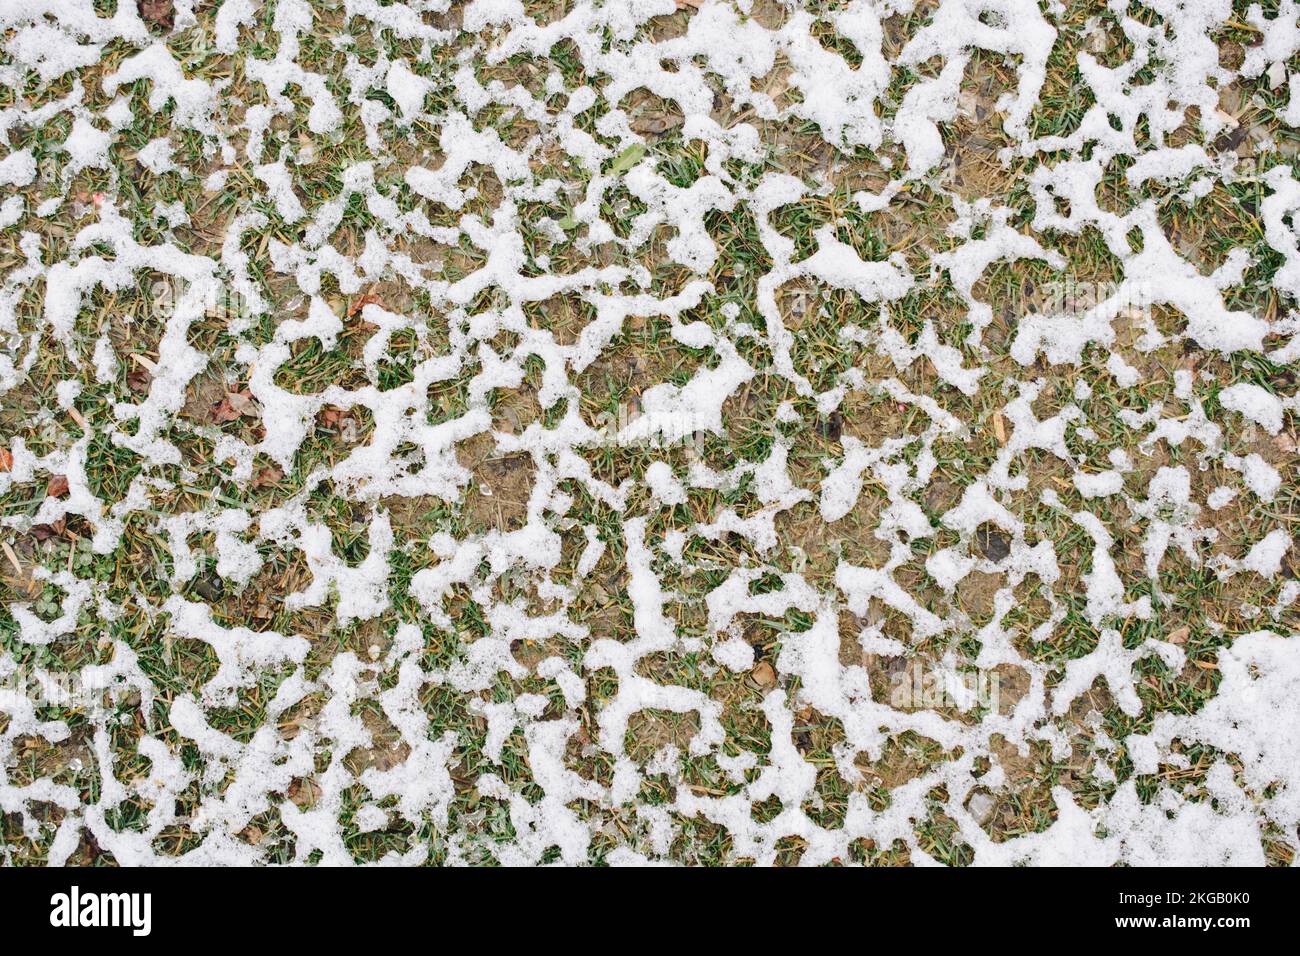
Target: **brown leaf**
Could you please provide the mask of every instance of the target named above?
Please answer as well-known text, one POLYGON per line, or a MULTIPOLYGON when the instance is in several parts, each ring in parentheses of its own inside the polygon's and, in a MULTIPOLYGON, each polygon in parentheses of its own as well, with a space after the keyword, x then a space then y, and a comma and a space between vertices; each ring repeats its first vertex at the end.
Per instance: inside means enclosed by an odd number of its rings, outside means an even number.
POLYGON ((999 412, 994 412, 993 419, 994 433, 999 445, 1005 445, 1007 441, 1007 435, 1004 416, 999 412))
POLYGON ((225 423, 236 420, 240 417, 240 413, 233 408, 228 399, 223 399, 212 404, 210 412, 212 419, 218 423, 225 423))
POLYGON ((0 541, 0 548, 7 559, 7 564, 3 565, 3 580, 14 590, 34 598, 40 595, 43 589, 42 583, 36 580, 31 569, 24 566, 15 552, 8 542, 0 541))
POLYGON ((365 294, 352 301, 348 308, 347 317, 352 318, 366 306, 371 304, 383 306, 383 301, 378 295, 372 294, 365 294))
POLYGON ((232 408, 242 416, 253 417, 258 417, 261 411, 253 400, 250 391, 240 391, 228 392, 226 398, 232 408))
POLYGON ((1177 645, 1182 645, 1186 643, 1190 634, 1190 630, 1188 626, 1183 626, 1170 633, 1166 639, 1169 643, 1177 645))
POLYGON ((60 498, 68 494, 69 490, 69 482, 65 475, 53 475, 48 479, 46 493, 50 497, 60 498))
POLYGON ((151 377, 149 373, 142 368, 134 368, 127 376, 127 382, 131 390, 139 394, 144 394, 149 391, 151 382, 151 377))
POLYGON ((12 469, 13 461, 12 454, 6 449, 0 446, 0 472, 7 472, 12 469))
POLYGON ((173 0, 138 0, 137 7, 140 16, 145 20, 156 24, 167 29, 172 28, 174 15, 173 0))
POLYGON ((1199 669, 1210 671, 1219 669, 1218 664, 1212 661, 1206 661, 1198 660, 1193 662, 1199 669))
POLYGON ((639 133, 656 135, 661 134, 683 123, 684 119, 680 114, 661 112, 638 115, 630 123, 633 130, 639 133))
POLYGON ((41 524, 33 526, 32 533, 37 541, 44 541, 51 538, 63 536, 66 529, 66 518, 61 518, 54 522, 49 524, 41 524))
POLYGON ((301 808, 308 808, 315 804, 321 793, 321 789, 313 780, 305 778, 295 778, 289 785, 287 795, 294 804, 301 808))
POLYGON ((705 0, 675 0, 677 9, 697 9, 701 7, 704 1, 705 0))
POLYGON ((214 403, 211 408, 211 416, 215 422, 224 423, 236 420, 243 416, 258 417, 259 411, 250 394, 246 391, 240 392, 227 392, 223 399, 214 403))
POLYGON ((751 677, 760 687, 771 687, 776 685, 776 673, 773 667, 770 663, 763 661, 753 668, 751 672, 751 677))
POLYGON ((255 476, 252 484, 255 489, 276 484, 283 479, 283 472, 277 467, 273 465, 269 465, 260 469, 255 476))
POLYGON ((325 428, 337 428, 341 420, 346 417, 347 413, 345 410, 334 406, 326 406, 321 409, 319 416, 320 425, 325 428))

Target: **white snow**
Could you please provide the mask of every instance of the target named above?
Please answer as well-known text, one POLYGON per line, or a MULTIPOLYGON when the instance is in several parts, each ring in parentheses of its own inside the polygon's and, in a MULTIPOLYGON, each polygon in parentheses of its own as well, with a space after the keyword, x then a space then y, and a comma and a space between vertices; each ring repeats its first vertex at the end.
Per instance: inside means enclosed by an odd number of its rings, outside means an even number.
POLYGON ((279 860, 356 863, 357 834, 385 833, 397 847, 375 863, 655 863, 673 860, 689 820, 724 829, 731 861, 772 862, 793 837, 807 865, 849 860, 860 839, 935 864, 920 824, 941 810, 977 864, 1259 865, 1267 838, 1300 849, 1300 643, 1293 622, 1294 372, 1300 353, 1300 181, 1266 125, 1300 128, 1297 7, 1153 0, 1151 18, 1100 3, 1082 32, 1059 4, 1012 0, 796 2, 575 0, 544 24, 519 0, 472 0, 452 19, 443 0, 350 0, 330 11, 310 0, 222 0, 211 17, 178 2, 176 36, 163 38, 125 1, 109 16, 89 0, 14 0, 1 6, 0 226, 13 245, 0 276, 0 392, 21 412, 5 418, 1 561, 33 585, 8 603, 13 635, 0 653, 0 805, 51 864, 69 860, 85 834, 126 866, 172 862, 159 836, 184 822, 194 838, 182 862, 246 864, 279 860), (993 839, 991 809, 1013 783, 1005 748, 1069 759, 1090 793, 1053 787, 1054 817, 1040 832, 993 839), (1246 192, 1251 242, 1204 259, 1168 223, 1171 202, 1207 215, 1246 192), (75 722, 40 717, 47 702, 76 707, 78 752, 100 784, 83 790, 17 769, 29 742, 68 746, 75 722), (945 753, 877 801, 866 766, 908 733, 945 753), (1222 682, 1197 712, 1147 711, 1152 668, 1174 681, 1217 667, 1222 682), (1079 115, 1063 125, 1042 93, 1054 50, 1077 67, 1079 115), (1147 732, 1112 741, 1096 708, 1098 686, 1147 732), (837 743, 818 766, 799 741, 805 722, 834 721, 837 743), (1218 45, 1242 19, 1260 32, 1233 70, 1218 45), (96 634, 95 662, 66 672, 53 650, 96 634), (1258 81, 1278 100, 1219 109, 1224 90, 1258 81), (1186 576, 1207 574, 1225 597, 1182 606, 1186 576), (847 795, 835 819, 814 814, 829 774, 847 795), (1177 787, 1160 768, 1188 770, 1192 742, 1216 756, 1177 787), (735 708, 764 725, 763 746, 734 733, 735 708), (259 715, 246 734, 224 731, 226 711, 259 715), (170 671, 197 654, 210 664, 194 682, 170 671), (111 825, 125 802, 145 808, 137 828, 111 825), (246 839, 264 815, 281 821, 269 843, 246 839), (1249 122, 1239 157, 1214 144, 1249 122), (972 85, 989 68, 1007 81, 991 94, 972 85), (759 824, 753 807, 776 797, 782 810, 759 824), (1085 276, 1071 249, 1096 242, 1085 276))

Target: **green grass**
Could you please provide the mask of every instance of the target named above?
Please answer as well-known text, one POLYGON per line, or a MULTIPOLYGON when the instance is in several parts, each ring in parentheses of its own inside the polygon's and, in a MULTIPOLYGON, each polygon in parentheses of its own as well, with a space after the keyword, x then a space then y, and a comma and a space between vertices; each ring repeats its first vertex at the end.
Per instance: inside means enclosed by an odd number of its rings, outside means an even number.
MULTIPOLYGON (((86 297, 69 351, 43 333, 43 282, 28 282, 14 301, 18 335, 40 341, 29 369, 0 407, 0 444, 44 455, 67 450, 84 432, 54 396, 60 380, 82 383, 75 410, 94 432, 85 455, 89 490, 111 505, 143 479, 156 482, 109 554, 95 552, 84 516, 47 536, 27 526, 45 499, 44 473, 0 494, 5 539, 24 569, 0 579, 0 650, 20 665, 67 673, 112 660, 114 641, 131 648, 158 695, 151 710, 127 695, 109 706, 114 775, 128 782, 151 772, 137 745, 146 733, 161 739, 197 776, 176 800, 184 820, 229 783, 203 777, 210 760, 168 725, 171 701, 200 694, 219 663, 211 646, 171 637, 162 605, 172 593, 211 604, 219 623, 310 637, 305 676, 315 681, 340 654, 387 650, 401 624, 421 628, 420 667, 440 675, 417 695, 432 739, 454 733, 453 796, 446 823, 405 821, 388 798, 389 826, 362 834, 355 815, 372 797, 356 778, 341 794, 343 844, 357 862, 424 848, 430 862, 493 863, 493 850, 518 838, 507 802, 480 793, 476 781, 491 773, 531 805, 541 799, 524 732, 514 727, 497 762, 487 754, 487 724, 475 707, 541 694, 545 718, 577 720, 565 767, 608 787, 616 758, 597 746, 599 711, 619 693, 613 671, 582 669, 593 641, 636 637, 622 521, 643 513, 680 646, 641 660, 639 674, 699 692, 723 704, 721 756, 772 756, 772 729, 760 707, 771 688, 711 660, 706 596, 737 567, 799 573, 830 595, 838 562, 877 566, 889 547, 874 536, 888 496, 870 473, 851 514, 828 527, 815 514, 817 485, 844 456, 844 438, 913 437, 907 463, 933 456, 933 477, 908 491, 936 532, 906 545, 894 575, 925 608, 958 621, 968 608, 926 579, 926 558, 965 541, 939 523, 958 492, 999 460, 995 420, 1023 382, 1041 381, 1040 420, 1077 403, 1091 432, 1067 427, 1066 447, 1095 471, 1116 451, 1135 459, 1124 492, 1139 500, 1157 466, 1186 464, 1197 500, 1236 477, 1216 463, 1200 471, 1197 445, 1148 447, 1119 414, 1162 406, 1168 418, 1192 412, 1175 393, 1175 372, 1194 366, 1194 398, 1220 426, 1232 454, 1266 450, 1284 470, 1283 490, 1267 504, 1243 495, 1211 520, 1219 536, 1197 543, 1197 562, 1171 548, 1155 579, 1144 574, 1140 551, 1149 526, 1121 496, 1085 501, 1069 482, 1073 466, 1037 449, 1013 463, 1027 486, 1003 496, 1031 544, 1051 540, 1063 573, 1057 584, 997 572, 1015 599, 1002 621, 1023 659, 1043 668, 1049 697, 1070 663, 1095 649, 1100 629, 1087 620, 1080 578, 1092 568, 1092 540, 1069 515, 1087 509, 1111 530, 1126 599, 1151 598, 1150 620, 1111 620, 1129 649, 1187 627, 1187 666, 1176 672, 1149 656, 1133 668, 1143 714, 1124 715, 1102 681, 1050 725, 1080 745, 1065 759, 1034 745, 996 790, 987 833, 996 842, 1047 829, 1056 818, 1055 785, 1092 809, 1131 780, 1146 801, 1168 786, 1205 800, 1204 774, 1221 753, 1181 743, 1192 769, 1137 775, 1124 750, 1086 746, 1097 722, 1114 741, 1149 730, 1157 714, 1195 714, 1218 691, 1217 652, 1258 627, 1296 628, 1294 607, 1275 622, 1246 610, 1276 605, 1288 578, 1219 577, 1203 563, 1217 553, 1238 557, 1270 529, 1300 524, 1294 460, 1218 407, 1219 391, 1249 381, 1283 398, 1295 392, 1295 368, 1256 354, 1212 355, 1175 339, 1146 353, 1123 331, 1114 350, 1144 371, 1138 387, 1121 388, 1105 367, 1110 351, 1090 346, 1077 366, 1012 360, 1017 316, 1061 275, 1042 261, 994 262, 974 289, 995 315, 980 345, 969 344, 964 304, 934 257, 961 244, 945 230, 956 214, 955 193, 940 182, 919 182, 884 212, 862 213, 853 195, 901 154, 892 144, 839 156, 822 189, 819 129, 803 120, 751 118, 767 151, 760 163, 729 163, 724 173, 742 191, 771 171, 800 174, 811 190, 768 220, 805 258, 825 225, 869 262, 902 252, 919 284, 883 312, 910 344, 930 322, 967 368, 987 368, 974 397, 943 384, 927 357, 899 370, 875 349, 843 340, 844 327, 879 331, 881 308, 840 290, 807 288, 808 309, 792 327, 794 369, 822 394, 858 370, 872 383, 893 377, 964 422, 959 435, 931 435, 925 412, 871 388, 850 393, 834 418, 773 372, 765 340, 733 336, 723 306, 762 332, 757 282, 774 266, 749 205, 708 212, 703 221, 719 253, 703 303, 679 317, 729 336, 757 375, 724 405, 725 435, 704 438, 701 461, 719 472, 764 460, 781 442, 792 479, 815 498, 778 516, 779 547, 767 553, 735 534, 707 537, 694 528, 730 508, 743 518, 764 510, 753 476, 690 490, 685 503, 659 509, 643 487, 647 467, 662 459, 681 480, 695 461, 690 449, 596 445, 576 450, 593 477, 627 493, 621 513, 570 474, 556 484, 572 503, 547 519, 564 544, 550 581, 573 589, 566 614, 591 629, 587 638, 516 642, 528 677, 498 672, 486 690, 457 692, 446 678, 492 630, 493 603, 552 613, 535 572, 479 569, 473 586, 456 585, 435 623, 410 592, 415 574, 438 565, 429 539, 499 534, 505 521, 480 490, 516 480, 490 444, 462 451, 473 496, 376 501, 319 478, 370 439, 372 416, 359 404, 346 428, 326 414, 317 420, 287 471, 248 487, 216 453, 223 435, 253 443, 263 425, 255 416, 214 423, 209 406, 252 374, 239 348, 267 345, 284 316, 302 317, 300 284, 272 267, 269 243, 298 244, 309 222, 285 223, 253 175, 240 122, 247 109, 271 103, 243 62, 274 57, 278 44, 268 4, 232 59, 211 49, 211 13, 164 40, 190 77, 227 82, 220 119, 240 153, 224 188, 206 193, 202 180, 219 165, 213 141, 176 125, 173 104, 151 112, 147 80, 125 88, 133 119, 115 135, 109 167, 65 176, 60 146, 72 124, 67 114, 9 132, 11 149, 32 148, 43 176, 18 192, 30 206, 67 193, 58 213, 0 234, 0 273, 22 267, 21 228, 36 232, 45 264, 69 258, 77 231, 96 219, 90 197, 111 194, 140 242, 219 258, 233 216, 256 210, 267 224, 233 239, 269 308, 236 333, 221 315, 194 323, 188 339, 210 359, 165 435, 180 451, 180 464, 154 467, 112 440, 118 405, 139 403, 149 378, 130 355, 156 361, 160 326, 149 310, 154 274, 86 297), (354 567, 368 555, 367 526, 382 510, 399 530, 390 558, 389 609, 373 621, 338 623, 335 595, 318 608, 291 609, 284 600, 311 580, 298 553, 255 538, 265 567, 244 589, 216 577, 214 536, 195 536, 201 571, 178 588, 160 519, 198 509, 283 507, 308 490, 307 513, 330 530, 333 554, 354 567), (76 572, 123 612, 111 620, 87 606, 70 635, 48 647, 23 642, 9 604, 30 601, 44 618, 56 617, 64 594, 53 582, 27 580, 33 567, 76 572), (536 661, 554 654, 583 677, 586 701, 571 709, 557 683, 534 672, 536 661), (135 154, 157 136, 170 135, 183 173, 147 173, 135 154), (90 353, 99 334, 110 336, 121 363, 112 381, 95 382, 90 353), (608 547, 593 573, 577 575, 587 527, 608 547), (154 213, 155 204, 183 203, 192 223, 172 231, 154 213), (687 532, 680 560, 666 555, 665 536, 687 532), (1031 635, 1054 612, 1061 617, 1046 641, 1031 635), (797 421, 777 423, 781 403, 793 402, 797 421)), ((557 184, 550 199, 516 196, 527 276, 613 266, 646 269, 645 289, 602 288, 522 306, 523 325, 568 341, 597 315, 597 293, 675 294, 694 274, 667 259, 665 226, 639 246, 629 238, 646 209, 623 178, 642 159, 678 189, 707 176, 708 148, 672 128, 628 152, 602 122, 617 111, 572 44, 490 65, 468 33, 424 56, 420 44, 349 25, 333 0, 302 40, 302 64, 325 78, 345 114, 339 131, 312 135, 300 89, 266 131, 263 162, 310 144, 316 160, 294 168, 295 189, 309 211, 339 195, 350 166, 373 161, 376 187, 403 214, 426 216, 432 237, 474 215, 487 222, 517 186, 474 164, 457 184, 479 192, 458 211, 421 199, 403 181, 406 168, 440 162, 436 125, 383 123, 376 153, 342 72, 347 60, 403 59, 434 83, 425 105, 434 114, 460 108, 450 76, 465 55, 480 83, 517 83, 556 114, 565 97, 544 97, 546 73, 603 94, 573 122, 614 153, 600 167, 612 180, 597 206, 615 238, 596 247, 572 213, 596 173, 558 152, 537 154, 533 176, 557 184), (329 43, 347 28, 354 45, 329 43)), ((454 351, 475 316, 509 307, 508 296, 489 288, 460 312, 444 308, 426 289, 392 276, 348 290, 327 270, 317 291, 346 324, 334 348, 302 339, 274 375, 277 386, 303 396, 334 386, 390 392, 412 381, 420 361, 454 351), (372 331, 350 312, 363 294, 378 288, 385 305, 414 319, 393 337, 372 381, 360 355, 372 331)), ((995 747, 959 755, 912 731, 891 732, 857 785, 836 771, 846 732, 837 718, 794 705, 796 749, 816 770, 816 796, 802 808, 818 826, 839 828, 854 798, 882 812, 899 782, 930 776, 925 815, 913 821, 916 846, 948 865, 969 865, 975 853, 953 820, 944 767, 1014 762, 995 747)), ((1275 318, 1294 306, 1271 285, 1284 259, 1264 241, 1260 175, 1246 173, 1191 201, 1184 184, 1129 186, 1120 156, 1102 178, 1103 207, 1122 214, 1150 202, 1166 234, 1184 236, 1207 272, 1240 247, 1253 257, 1242 284, 1225 292, 1227 306, 1275 318)), ((555 430, 572 403, 586 422, 633 408, 655 383, 684 384, 719 354, 672 342, 670 322, 631 319, 554 404, 541 406, 545 361, 529 355, 522 386, 491 390, 493 423, 555 430)), ((760 771, 728 775, 715 755, 686 754, 697 715, 646 710, 630 725, 623 746, 643 766, 662 745, 681 749, 677 774, 644 773, 636 803, 668 812, 672 861, 712 865, 749 863, 725 828, 674 806, 680 789, 719 798, 744 793, 760 771)), ((50 705, 37 716, 68 723, 67 740, 18 739, 4 771, 12 785, 47 777, 94 804, 105 786, 91 747, 97 715, 50 705)), ((1034 139, 1072 135, 1094 101, 1078 65, 1086 18, 1097 15, 1113 41, 1122 36, 1111 13, 1070 5, 1028 130, 1034 139)), ((468 242, 397 233, 356 193, 325 241, 347 257, 361 254, 369 235, 403 255, 440 259, 429 276, 452 284, 483 267, 491 253, 468 242)), ((313 805, 327 763, 364 766, 374 753, 335 753, 323 742, 317 766, 239 834, 274 863, 295 859, 279 804, 313 805)), ((245 744, 263 727, 292 668, 264 668, 231 706, 207 710, 212 728, 245 744)), ((1124 265, 1093 226, 1075 234, 1034 234, 1081 281, 1122 282, 1124 265)), ((983 645, 973 624, 926 643, 912 639, 906 617, 876 601, 870 624, 908 644, 908 658, 933 664, 950 652, 968 673, 983 645)), ((646 851, 650 825, 631 808, 577 801, 576 813, 593 826, 588 861, 602 863, 617 846, 646 851)), ((1250 156, 1257 169, 1294 164, 1294 132, 1280 123, 1284 94, 1247 79, 1242 118, 1282 148, 1250 156)), ((17 813, 0 816, 7 863, 41 863, 64 811, 36 801, 29 812, 43 826, 32 840, 17 813)), ((812 625, 811 614, 744 618, 756 662, 772 663, 812 625)), ((458 374, 429 388, 426 421, 434 426, 464 415, 481 362, 475 345, 458 374)), ((1013 225, 1028 232, 1034 205, 1025 177, 1066 153, 1040 152, 1007 159, 1013 225)), ((518 111, 495 103, 472 118, 517 148, 536 132, 518 111)), ((51 104, 73 90, 70 77, 0 91, 0 109, 51 104)), ((887 688, 888 663, 853 640, 865 621, 843 621, 841 657, 887 688)), ((90 111, 109 106, 100 81, 134 50, 113 40, 98 67, 80 73, 90 111)), ((117 831, 145 830, 151 804, 134 792, 107 817, 117 831)), ((897 865, 909 848, 857 842, 844 862, 897 865)), ((932 70, 894 68, 881 119, 932 70)), ((181 822, 154 838, 156 852, 180 855, 203 838, 181 822)), ((375 695, 353 708, 379 741, 397 734, 375 695)), ((325 702, 319 691, 277 718, 281 732, 311 720, 325 702)), ((854 65, 862 54, 820 18, 816 38, 854 65)), ((1004 83, 1008 64, 981 51, 967 75, 1004 83)), ((888 45, 915 33, 930 16, 924 7, 890 25, 888 45)), ((71 862, 113 864, 112 854, 84 838, 71 862)), ((1294 834, 1272 834, 1269 862, 1290 863, 1294 834)), ((787 837, 773 848, 778 863, 797 863, 804 843, 787 837)), ((508 357, 522 340, 510 329, 483 344, 508 357)), ((959 122, 942 127, 948 146, 959 149, 975 132, 959 122)), ((784 809, 775 797, 752 805, 758 824, 784 809)), ((1107 66, 1127 59, 1127 40, 1096 55, 1107 66)), ((1222 45, 1250 43, 1251 31, 1225 26, 1222 45)), ((1154 315, 1165 335, 1181 334, 1183 317, 1154 315)), ((692 13, 681 10, 654 29, 683 29, 692 13)), ((780 673, 774 686, 794 698, 799 680, 780 673)), ((377 693, 397 684, 389 670, 377 676, 377 693)), ((364 98, 394 107, 379 88, 364 98)))

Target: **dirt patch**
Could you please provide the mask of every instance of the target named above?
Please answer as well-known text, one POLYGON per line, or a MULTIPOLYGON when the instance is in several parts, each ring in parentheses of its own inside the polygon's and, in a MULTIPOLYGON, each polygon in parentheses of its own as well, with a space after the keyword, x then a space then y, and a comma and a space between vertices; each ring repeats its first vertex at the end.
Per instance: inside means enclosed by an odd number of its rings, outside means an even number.
POLYGON ((523 527, 527 520, 528 503, 533 486, 536 467, 530 454, 523 453, 499 455, 494 452, 495 440, 485 433, 458 444, 457 455, 461 465, 473 474, 465 493, 462 510, 474 530, 481 534, 489 530, 513 531, 523 527))
POLYGON ((977 625, 986 624, 992 617, 994 609, 994 598, 998 590, 1005 586, 1005 577, 1002 573, 992 574, 976 570, 967 574, 958 585, 956 591, 958 605, 972 620, 977 625))
POLYGON ((629 720, 625 743, 626 750, 631 759, 643 764, 664 747, 675 747, 684 751, 700 728, 698 713, 694 711, 679 713, 654 709, 643 709, 632 715, 629 720))

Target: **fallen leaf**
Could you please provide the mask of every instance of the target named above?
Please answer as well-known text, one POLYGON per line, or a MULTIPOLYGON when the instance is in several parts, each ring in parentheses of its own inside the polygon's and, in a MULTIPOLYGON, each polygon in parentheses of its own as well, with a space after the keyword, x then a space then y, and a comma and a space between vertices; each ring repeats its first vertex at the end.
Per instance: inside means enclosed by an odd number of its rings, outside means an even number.
POLYGON ((0 542, 0 548, 2 548, 5 555, 18 575, 24 574, 24 569, 22 564, 10 545, 6 542, 0 542))
POLYGON ((220 601, 224 594, 224 585, 219 577, 214 573, 201 576, 196 579, 193 586, 196 593, 207 601, 212 602, 220 601))
POLYGON ((989 523, 977 527, 975 536, 976 544, 983 556, 991 561, 998 562, 1007 557, 1011 553, 1012 538, 989 523))
POLYGON ((11 470, 13 463, 13 458, 11 453, 6 449, 0 447, 0 472, 6 472, 11 470))
POLYGON ((242 416, 255 417, 259 416, 259 410, 250 393, 246 390, 227 393, 226 398, 232 408, 242 416))
POLYGON ((675 0, 677 9, 699 9, 703 4, 704 0, 675 0))
POLYGON ((999 445, 1005 445, 1007 441, 1007 436, 1005 420, 1001 412, 995 412, 993 418, 994 433, 999 445))
POLYGON ((819 419, 817 423, 818 434, 834 442, 840 441, 843 433, 843 415, 838 411, 833 411, 824 419, 819 419))
POLYGON ((262 467, 255 476, 252 484, 255 489, 258 488, 277 484, 283 477, 283 472, 277 467, 273 465, 262 467))
POLYGON ((260 414, 248 391, 243 392, 227 392, 225 397, 211 406, 211 415, 213 420, 219 423, 234 421, 244 416, 256 417, 260 414))
POLYGON ((657 135, 682 124, 684 119, 680 114, 660 112, 639 115, 631 121, 631 126, 634 131, 639 133, 657 135))
POLYGON ((383 301, 378 295, 372 294, 365 294, 355 299, 349 306, 347 312, 347 317, 352 318, 366 306, 371 304, 383 306, 383 301))
POLYGON ((771 687, 776 685, 776 672, 770 663, 763 661, 753 668, 751 672, 751 677, 759 686, 766 687, 771 687))
POLYGON ((32 533, 37 541, 44 541, 56 537, 61 537, 64 533, 66 529, 66 518, 61 518, 52 523, 35 525, 32 529, 32 533))
POLYGON ((1186 643, 1188 639, 1190 631, 1188 626, 1182 626, 1169 634, 1166 640, 1171 644, 1182 645, 1186 643))
POLYGON ((783 95, 790 88, 790 78, 793 74, 789 69, 778 70, 773 72, 772 79, 767 86, 764 92, 768 96, 774 100, 783 95))
POLYGON ((1210 671, 1219 669, 1217 663, 1212 661, 1206 661, 1198 660, 1193 662, 1199 669, 1210 671))
POLYGON ((12 575, 5 573, 3 577, 10 587, 33 598, 39 596, 43 589, 42 583, 36 580, 33 575, 31 569, 25 568, 11 546, 6 542, 0 542, 0 546, 14 571, 12 575))
POLYGON ((635 143, 623 151, 615 160, 610 171, 611 176, 620 176, 633 168, 645 155, 646 149, 645 144, 635 143))
POLYGON ((1221 135, 1214 143, 1215 149, 1225 153, 1236 150, 1249 133, 1249 129, 1243 125, 1234 125, 1229 131, 1221 135))
POLYGON ((319 421, 321 426, 325 428, 337 428, 340 422, 347 414, 346 410, 333 406, 324 406, 319 413, 319 421))
POLYGON ((321 791, 314 781, 306 778, 295 778, 290 784, 287 795, 294 804, 301 808, 313 806, 319 797, 321 791))
POLYGON ((127 378, 127 383, 131 390, 139 394, 144 394, 148 392, 150 388, 151 378, 150 374, 143 369, 137 368, 128 373, 127 378))
POLYGON ((143 19, 168 29, 172 28, 174 15, 174 5, 173 0, 138 0, 137 8, 140 15, 143 19))
POLYGON ((212 419, 218 423, 225 423, 236 420, 240 417, 240 413, 233 408, 227 398, 212 404, 210 412, 212 419))
POLYGON ((68 494, 69 488, 69 483, 67 477, 62 475, 53 475, 48 479, 46 493, 50 497, 60 498, 68 494))

